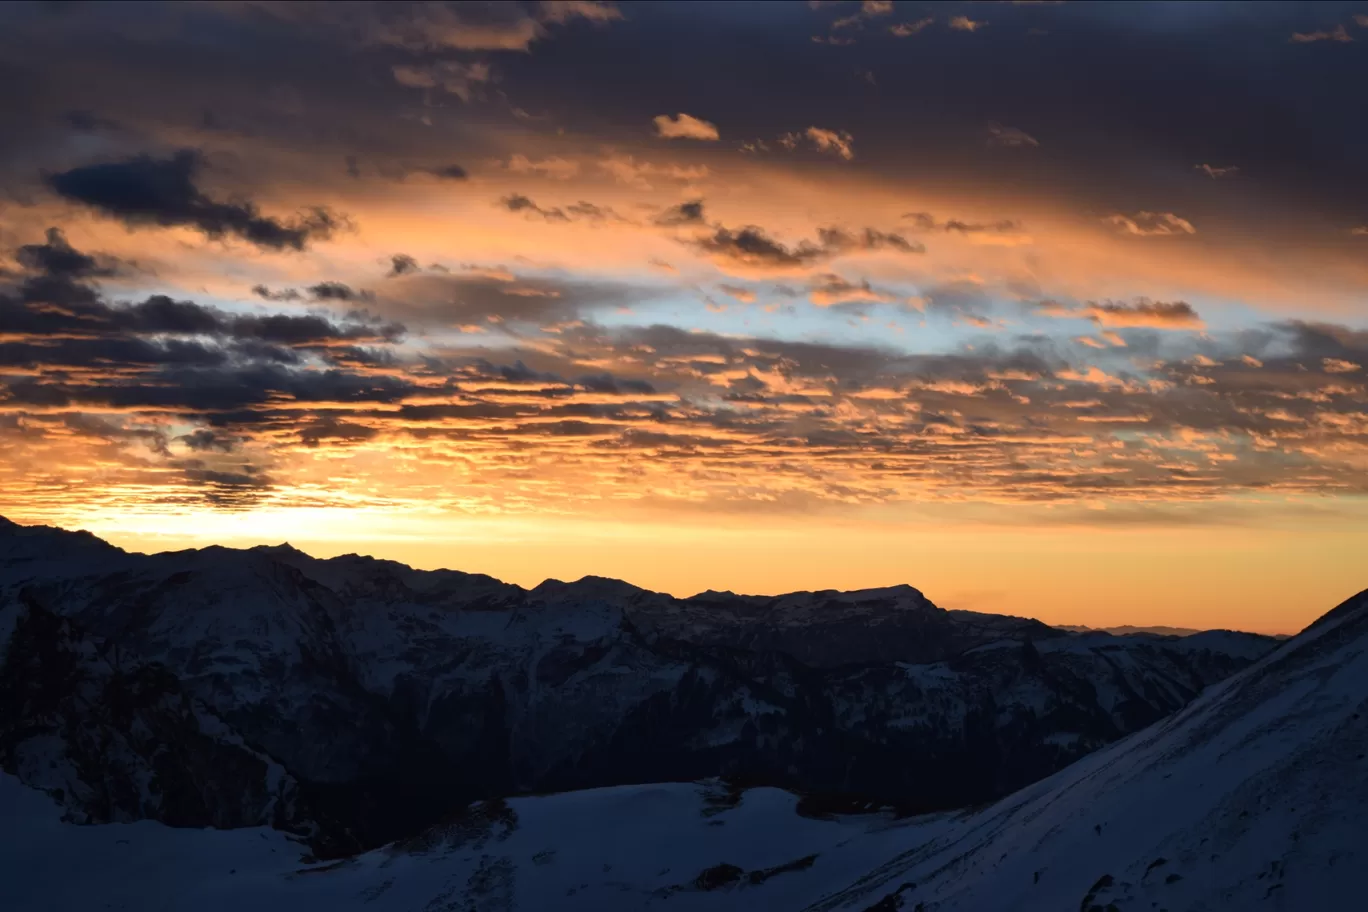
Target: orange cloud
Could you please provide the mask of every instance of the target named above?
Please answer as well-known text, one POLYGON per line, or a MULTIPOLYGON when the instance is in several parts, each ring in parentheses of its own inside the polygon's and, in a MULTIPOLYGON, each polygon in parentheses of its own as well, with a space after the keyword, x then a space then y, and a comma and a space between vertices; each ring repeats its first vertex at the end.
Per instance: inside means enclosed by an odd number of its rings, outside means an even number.
POLYGON ((911 22, 895 24, 889 27, 888 31, 896 37, 907 37, 915 35, 919 33, 934 23, 934 17, 927 17, 922 19, 911 22))
POLYGON ((718 286, 720 291, 735 299, 744 303, 754 303, 757 297, 756 293, 749 289, 738 286, 726 284, 722 284, 718 286))
POLYGON ((1141 211, 1132 216, 1116 214, 1107 217, 1103 221, 1127 234, 1143 237, 1191 235, 1196 233, 1196 228, 1189 221, 1169 212, 1157 212, 1141 211))
POLYGON ((1346 360, 1334 358, 1323 358, 1322 364, 1325 371, 1329 373, 1349 373, 1356 372, 1362 369, 1360 365, 1346 360))
POLYGON ((873 289, 867 279, 854 284, 836 274, 826 274, 819 277, 817 282, 809 292, 809 299, 813 304, 823 307, 853 303, 886 303, 898 301, 898 297, 891 293, 873 289))
POLYGON ((1116 327, 1201 328, 1204 324, 1194 309, 1186 302, 1159 302, 1139 299, 1133 303, 1107 302, 1090 304, 1083 310, 1084 315, 1103 326, 1116 327))
POLYGON ((813 126, 808 128, 804 134, 819 151, 830 152, 847 161, 853 160, 854 156, 853 147, 853 137, 849 132, 829 130, 813 126))
POLYGON ((653 120, 658 137, 670 139, 683 138, 704 141, 716 141, 721 137, 717 128, 714 124, 680 112, 672 118, 668 115, 658 115, 653 120))

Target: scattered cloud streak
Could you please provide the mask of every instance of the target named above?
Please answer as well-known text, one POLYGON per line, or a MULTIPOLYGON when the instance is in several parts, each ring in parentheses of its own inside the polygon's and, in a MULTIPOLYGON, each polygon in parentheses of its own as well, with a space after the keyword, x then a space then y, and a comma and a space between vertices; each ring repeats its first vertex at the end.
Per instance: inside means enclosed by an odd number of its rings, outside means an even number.
POLYGON ((1204 323, 1191 305, 1182 301, 1169 302, 1155 301, 1145 298, 1138 298, 1130 302, 1107 301, 1073 305, 1047 300, 1034 305, 1034 312, 1045 317, 1088 319, 1101 326, 1110 328, 1129 327, 1147 327, 1161 329, 1203 329, 1204 323))
POLYGON ((564 207, 542 207, 525 195, 514 193, 501 198, 497 203, 503 208, 512 213, 520 213, 549 222, 572 222, 581 221, 598 222, 621 218, 609 207, 600 206, 583 200, 564 207))
POLYGON ((867 228, 855 233, 836 227, 818 229, 818 242, 804 240, 791 247, 775 239, 761 227, 750 225, 735 230, 718 224, 706 234, 686 241, 690 245, 722 265, 763 272, 800 272, 813 265, 844 255, 863 252, 886 251, 907 254, 924 253, 925 247, 898 234, 867 228))
POLYGON ((1141 211, 1130 216, 1119 214, 1110 215, 1104 221, 1123 233, 1139 237, 1181 236, 1197 234, 1196 229, 1191 222, 1170 212, 1159 212, 1141 211))
POLYGON ((1010 148, 1032 148, 1037 147, 1041 144, 1033 137, 1021 129, 1003 126, 999 124, 990 124, 988 128, 989 145, 1010 148))
POLYGON ((1343 24, 1339 24, 1328 30, 1318 30, 1310 32, 1294 32, 1289 39, 1292 43, 1305 44, 1325 41, 1335 43, 1348 43, 1354 40, 1343 24))
POLYGON ((1240 172, 1239 166, 1215 166, 1204 163, 1194 166, 1194 169, 1213 179, 1220 179, 1234 176, 1240 172))

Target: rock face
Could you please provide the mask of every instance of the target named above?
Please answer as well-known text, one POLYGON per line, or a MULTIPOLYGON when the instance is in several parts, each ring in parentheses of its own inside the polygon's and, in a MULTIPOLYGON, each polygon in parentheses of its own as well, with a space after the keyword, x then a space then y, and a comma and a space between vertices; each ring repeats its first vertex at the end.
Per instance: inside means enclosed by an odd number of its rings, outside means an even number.
POLYGON ((228 828, 266 824, 310 836, 315 828, 301 807, 297 783, 276 761, 252 749, 208 709, 187 694, 178 679, 163 665, 149 662, 83 636, 75 624, 21 595, 0 672, 0 764, 30 785, 44 789, 68 806, 71 821, 94 823, 124 822, 152 818, 175 826, 228 828))
POLYGON ((799 790, 817 808, 873 802, 923 812, 997 798, 1185 705, 1204 687, 1246 666, 1275 644, 1270 638, 1219 631, 1189 637, 1072 635, 1032 620, 940 610, 911 587, 753 597, 711 592, 683 600, 597 577, 524 589, 479 575, 429 570, 354 555, 319 561, 287 546, 241 550, 215 548, 147 556, 123 552, 89 535, 0 523, 0 701, 0 764, 26 782, 51 790, 82 820, 151 818, 171 823, 224 826, 263 823, 310 833, 319 852, 339 853, 409 835, 474 799, 541 791, 719 776, 799 790))

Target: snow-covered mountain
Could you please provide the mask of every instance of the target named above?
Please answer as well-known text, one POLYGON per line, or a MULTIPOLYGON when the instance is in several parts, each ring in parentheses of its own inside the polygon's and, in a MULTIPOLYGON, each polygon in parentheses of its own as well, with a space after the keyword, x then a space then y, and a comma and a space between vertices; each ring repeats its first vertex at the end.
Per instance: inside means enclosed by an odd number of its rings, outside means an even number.
POLYGON ((217 548, 153 555, 126 553, 87 534, 0 522, 0 767, 59 799, 75 819, 98 821, 142 818, 192 825, 268 824, 309 836, 316 851, 333 856, 410 836, 473 800, 526 793, 726 776, 732 781, 801 790, 805 811, 884 804, 917 813, 982 803, 1039 778, 1180 708, 1206 686, 1251 663, 1273 645, 1269 638, 1221 631, 1187 637, 1074 635, 1026 619, 939 610, 912 587, 751 597, 711 592, 683 600, 598 577, 525 589, 479 575, 428 570, 356 556, 317 560, 287 546, 241 550, 217 548), (31 659, 40 648, 54 657, 35 684, 31 659))
POLYGON ((1346 909, 1364 907, 1363 865, 1368 856, 1368 598, 1368 591, 1346 602, 1256 664, 1213 688, 1184 710, 981 812, 968 815, 879 865, 850 886, 808 906, 810 910, 886 908, 1041 910, 1079 907, 1084 910, 1346 909))
POLYGON ((24 912, 81 908, 168 910, 429 910, 610 912, 661 909, 717 912, 762 909, 780 912, 1019 912, 1177 910, 1337 910, 1363 907, 1362 865, 1368 860, 1368 593, 1363 593, 1240 673, 1206 691, 1186 709, 984 809, 918 816, 813 814, 792 794, 769 788, 743 790, 717 782, 629 786, 481 802, 412 837, 361 855, 328 863, 307 862, 297 839, 266 828, 192 831, 150 823, 81 827, 61 822, 62 809, 49 797, 0 774, 0 900, 24 912))

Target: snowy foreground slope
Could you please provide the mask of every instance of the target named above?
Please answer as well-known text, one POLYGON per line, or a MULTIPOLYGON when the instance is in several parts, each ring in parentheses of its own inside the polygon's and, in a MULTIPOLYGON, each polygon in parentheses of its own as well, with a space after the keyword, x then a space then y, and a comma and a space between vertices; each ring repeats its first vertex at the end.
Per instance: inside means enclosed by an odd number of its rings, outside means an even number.
POLYGON ((824 889, 836 889, 867 871, 871 860, 896 854, 926 823, 897 823, 882 814, 819 821, 795 815, 795 796, 775 789, 752 789, 737 797, 718 785, 673 784, 617 787, 477 805, 472 819, 341 862, 308 865, 301 861, 302 848, 277 831, 261 828, 218 831, 174 829, 150 822, 82 827, 60 822, 60 810, 45 796, 0 773, 0 908, 25 912, 78 909, 291 912, 362 909, 377 912, 508 912, 512 910, 731 910, 803 908, 824 889))
POLYGON ((1255 665, 1209 690, 1183 711, 979 812, 873 868, 849 887, 810 904, 810 910, 865 909, 876 901, 935 910, 1167 909, 1172 910, 1343 910, 1368 908, 1364 869, 1368 854, 1368 595, 1362 592, 1255 665))
POLYGON ((1160 910, 1333 910, 1362 908, 1368 847, 1368 603, 1367 592, 1346 603, 1251 667, 1209 690, 1182 711, 982 810, 896 820, 885 814, 814 819, 799 815, 795 797, 772 788, 735 792, 718 783, 628 786, 482 803, 421 835, 340 862, 305 863, 303 845, 270 829, 188 830, 147 822, 83 827, 61 822, 62 810, 47 795, 0 775, 0 909, 277 910, 633 910, 654 908, 712 910, 1020 910, 1024 912, 1160 910))

